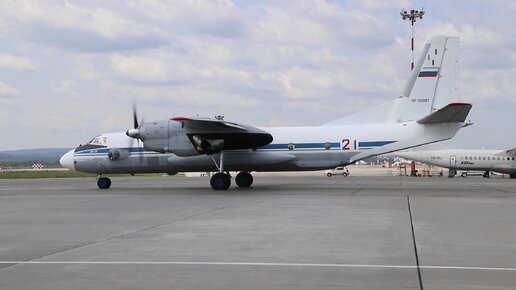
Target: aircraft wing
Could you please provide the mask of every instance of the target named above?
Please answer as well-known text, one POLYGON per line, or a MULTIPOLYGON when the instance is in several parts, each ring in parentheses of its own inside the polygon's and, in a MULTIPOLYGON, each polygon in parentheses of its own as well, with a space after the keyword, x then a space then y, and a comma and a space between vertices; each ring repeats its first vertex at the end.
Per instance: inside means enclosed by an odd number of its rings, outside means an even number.
POLYGON ((428 124, 447 123, 464 122, 468 114, 472 107, 472 104, 462 103, 450 103, 444 107, 416 121, 420 124, 428 124))
POLYGON ((170 146, 175 148, 174 153, 179 156, 189 156, 197 154, 212 154, 217 153, 223 150, 232 150, 255 149, 266 145, 272 142, 273 138, 271 134, 260 129, 247 125, 228 122, 219 119, 195 118, 175 117, 170 120, 175 121, 180 123, 180 136, 171 137, 172 143, 170 146), (188 150, 189 146, 184 147, 184 137, 188 139, 190 143, 194 145, 195 152, 188 150), (184 152, 179 148, 186 148, 184 152))
POLYGON ((505 150, 497 154, 494 155, 497 155, 502 156, 507 155, 516 156, 516 148, 512 148, 514 149, 505 150))
POLYGON ((198 130, 219 130, 223 128, 229 129, 233 129, 246 130, 246 127, 238 124, 216 119, 200 118, 175 117, 170 120, 181 122, 185 128, 189 129, 198 130))
POLYGON ((508 154, 514 156, 516 156, 516 148, 514 148, 506 151, 507 153, 508 154))

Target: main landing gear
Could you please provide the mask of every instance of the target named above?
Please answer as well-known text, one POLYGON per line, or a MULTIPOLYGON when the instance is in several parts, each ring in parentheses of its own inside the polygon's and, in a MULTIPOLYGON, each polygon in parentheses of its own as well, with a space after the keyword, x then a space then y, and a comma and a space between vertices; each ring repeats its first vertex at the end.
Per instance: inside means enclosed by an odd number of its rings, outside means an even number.
POLYGON ((101 189, 109 189, 111 185, 111 180, 109 178, 105 177, 103 177, 99 176, 97 180, 97 184, 100 190, 101 189))
MULTIPOLYGON (((218 165, 213 156, 212 158, 219 172, 215 174, 211 177, 210 182, 211 187, 215 190, 226 190, 230 187, 231 183, 231 176, 227 173, 224 172, 224 153, 220 151, 220 156, 218 165)), ((244 172, 239 172, 236 176, 235 180, 236 184, 240 187, 249 187, 253 184, 253 179, 252 175, 248 172, 242 171, 244 172)))

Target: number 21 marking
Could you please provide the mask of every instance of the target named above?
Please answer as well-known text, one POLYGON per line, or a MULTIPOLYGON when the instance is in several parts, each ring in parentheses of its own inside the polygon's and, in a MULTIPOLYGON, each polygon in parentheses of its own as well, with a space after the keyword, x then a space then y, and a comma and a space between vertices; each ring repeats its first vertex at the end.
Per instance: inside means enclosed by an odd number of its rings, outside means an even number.
MULTIPOLYGON (((342 142, 341 150, 350 150, 350 143, 351 143, 350 139, 342 139, 341 144, 342 142)), ((352 149, 355 150, 357 149, 357 143, 356 138, 354 141, 353 139, 353 144, 352 149)))

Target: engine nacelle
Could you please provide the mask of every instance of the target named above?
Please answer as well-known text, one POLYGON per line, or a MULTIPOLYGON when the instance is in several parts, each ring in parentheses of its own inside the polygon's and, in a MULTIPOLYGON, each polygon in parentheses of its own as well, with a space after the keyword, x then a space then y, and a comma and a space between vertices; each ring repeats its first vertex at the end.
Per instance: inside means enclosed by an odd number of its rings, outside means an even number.
POLYGON ((199 151, 206 152, 214 152, 222 150, 224 147, 224 140, 222 139, 212 139, 208 140, 202 137, 197 135, 193 135, 191 140, 193 140, 197 150, 199 151))
POLYGON ((177 122, 169 120, 151 122, 142 124, 139 130, 139 136, 146 150, 164 153, 173 153, 179 156, 192 156, 200 154, 190 139, 185 132, 184 128, 177 122))
POLYGON ((130 137, 140 139, 143 143, 146 150, 164 153, 173 153, 178 156, 193 156, 203 154, 216 154, 223 150, 255 149, 272 142, 272 135, 260 129, 245 125, 209 120, 195 120, 183 118, 173 118, 175 119, 144 123, 139 128, 128 130, 126 134, 130 137))
POLYGON ((144 146, 146 150, 160 152, 162 153, 169 152, 168 139, 169 134, 168 131, 168 120, 166 121, 149 122, 142 124, 139 130, 139 136, 142 141, 144 146))

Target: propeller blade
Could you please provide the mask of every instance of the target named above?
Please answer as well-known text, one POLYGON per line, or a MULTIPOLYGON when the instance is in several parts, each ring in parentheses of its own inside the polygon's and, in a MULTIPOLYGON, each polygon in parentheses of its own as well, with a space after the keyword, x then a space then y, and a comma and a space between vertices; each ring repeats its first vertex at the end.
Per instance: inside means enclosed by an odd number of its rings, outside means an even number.
POLYGON ((134 102, 133 107, 133 125, 134 127, 132 128, 136 129, 139 128, 137 113, 136 105, 134 102))

